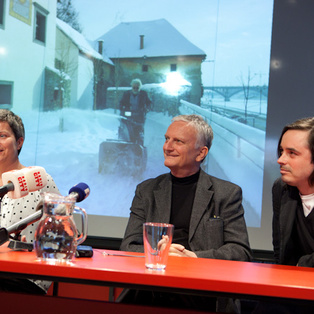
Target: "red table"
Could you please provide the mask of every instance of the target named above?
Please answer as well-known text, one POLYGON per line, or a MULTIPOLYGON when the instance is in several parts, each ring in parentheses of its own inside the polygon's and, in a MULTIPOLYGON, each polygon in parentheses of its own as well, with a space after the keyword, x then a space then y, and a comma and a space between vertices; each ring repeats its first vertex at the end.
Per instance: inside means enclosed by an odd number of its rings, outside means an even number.
MULTIPOLYGON (((37 260, 34 252, 18 252, 10 250, 3 245, 0 249, 0 271, 1 275, 29 278, 46 278, 53 281, 81 283, 121 287, 148 288, 171 291, 185 291, 203 294, 211 293, 237 297, 242 296, 250 298, 261 297, 307 300, 314 300, 314 269, 310 268, 232 261, 196 258, 169 257, 167 269, 163 272, 145 270, 144 258, 136 257, 103 255, 104 250, 94 249, 94 256, 90 258, 77 258, 69 265, 63 264, 53 265, 37 260)), ((131 254, 125 252, 105 251, 111 253, 131 254)))

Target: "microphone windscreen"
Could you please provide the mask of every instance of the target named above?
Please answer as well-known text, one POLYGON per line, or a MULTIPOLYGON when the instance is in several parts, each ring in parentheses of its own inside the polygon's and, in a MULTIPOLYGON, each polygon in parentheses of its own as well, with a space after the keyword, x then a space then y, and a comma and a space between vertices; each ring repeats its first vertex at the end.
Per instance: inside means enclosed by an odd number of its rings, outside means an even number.
POLYGON ((23 171, 23 169, 19 170, 14 170, 6 172, 2 174, 2 180, 4 185, 11 183, 14 185, 14 190, 9 192, 8 193, 8 197, 15 199, 23 197, 27 195, 29 191, 28 187, 28 183, 23 171))
POLYGON ((32 167, 27 167, 22 169, 23 172, 27 181, 28 185, 29 192, 33 192, 38 190, 41 189, 46 186, 47 182, 47 176, 46 172, 44 168, 39 166, 30 166, 32 167))
POLYGON ((76 202, 80 202, 86 198, 90 194, 90 190, 89 186, 85 183, 78 183, 78 184, 74 186, 69 190, 69 194, 73 193, 77 193, 77 195, 76 202))

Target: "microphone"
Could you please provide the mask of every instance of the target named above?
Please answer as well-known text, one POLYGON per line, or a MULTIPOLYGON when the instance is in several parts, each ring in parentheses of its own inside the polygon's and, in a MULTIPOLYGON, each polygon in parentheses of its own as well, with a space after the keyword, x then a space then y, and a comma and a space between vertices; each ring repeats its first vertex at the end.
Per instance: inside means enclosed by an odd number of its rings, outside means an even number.
POLYGON ((38 204, 34 213, 19 221, 6 228, 8 234, 15 233, 24 229, 29 225, 37 221, 42 217, 43 213, 43 201, 40 201, 38 204))
POLYGON ((34 213, 19 221, 13 224, 7 228, 0 228, 0 246, 4 243, 9 240, 9 235, 12 233, 16 233, 24 229, 29 225, 37 221, 42 217, 43 213, 43 201, 41 200, 38 204, 34 213))
POLYGON ((23 170, 11 170, 13 171, 6 172, 2 174, 2 180, 5 185, 3 185, 0 189, 0 195, 1 197, 10 192, 11 198, 20 198, 26 196, 28 193, 28 185, 23 172, 21 171, 23 170))
POLYGON ((39 166, 32 166, 21 169, 23 170, 26 180, 28 184, 29 192, 33 192, 38 190, 41 189, 46 186, 47 182, 47 176, 46 172, 44 168, 39 166))
POLYGON ((72 187, 69 191, 69 196, 73 196, 76 200, 76 202, 80 202, 82 201, 89 196, 90 192, 90 190, 89 186, 85 183, 78 183, 78 184, 72 187))
POLYGON ((2 180, 5 185, 0 188, 0 197, 1 197, 8 193, 8 196, 13 199, 20 198, 26 196, 30 192, 36 191, 44 187, 47 183, 47 175, 43 167, 35 166, 28 167, 18 170, 14 170, 6 172, 2 174, 2 180))

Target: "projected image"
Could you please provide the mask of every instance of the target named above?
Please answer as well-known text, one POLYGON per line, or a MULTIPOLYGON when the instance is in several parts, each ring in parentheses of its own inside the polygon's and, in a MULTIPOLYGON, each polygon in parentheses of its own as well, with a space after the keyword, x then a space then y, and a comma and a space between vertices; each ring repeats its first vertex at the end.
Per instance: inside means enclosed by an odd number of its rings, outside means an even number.
MULTIPOLYGON (((243 203, 247 225, 251 227, 259 227, 262 207, 262 196, 270 50, 273 1, 220 0, 177 0, 152 2, 140 1, 133 3, 126 0, 113 1, 75 0, 70 8, 75 14, 69 19, 63 1, 38 2, 34 8, 38 15, 42 14, 46 22, 46 35, 34 39, 27 23, 15 18, 15 28, 4 27, 2 31, 7 47, 0 48, 0 59, 14 57, 16 69, 10 69, 5 66, 0 68, 0 106, 11 109, 22 117, 26 130, 26 137, 20 160, 24 165, 42 165, 54 178, 62 194, 66 195, 71 186, 79 182, 85 182, 91 187, 91 195, 80 204, 90 215, 128 217, 136 186, 139 182, 170 171, 163 164, 163 151, 164 135, 173 117, 179 114, 198 114, 203 116, 214 129, 214 141, 208 157, 202 167, 207 173, 240 185, 243 191, 243 203), (19 60, 15 54, 2 52, 16 50, 16 44, 23 42, 25 47, 24 60, 19 60), (51 18, 52 13, 58 17, 51 18)), ((42 25, 35 24, 39 35, 42 25)))

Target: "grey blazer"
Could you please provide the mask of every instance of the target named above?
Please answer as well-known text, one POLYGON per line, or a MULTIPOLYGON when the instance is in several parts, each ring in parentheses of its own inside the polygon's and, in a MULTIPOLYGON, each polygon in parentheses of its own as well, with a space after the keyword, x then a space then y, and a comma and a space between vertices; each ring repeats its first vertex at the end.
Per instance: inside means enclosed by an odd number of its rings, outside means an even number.
POLYGON ((290 240, 291 235, 296 217, 296 215, 298 208, 302 208, 301 197, 300 199, 298 188, 290 186, 286 184, 279 178, 274 183, 272 190, 273 214, 273 220, 272 224, 273 232, 273 238, 274 256, 277 263, 287 265, 294 265, 310 267, 314 267, 314 252, 311 254, 302 256, 301 258, 294 256, 294 247, 290 240))
MULTIPOLYGON (((189 230, 189 244, 191 249, 199 257, 221 259, 247 261, 251 260, 251 252, 249 244, 247 231, 242 204, 242 191, 240 187, 232 183, 214 177, 207 174, 201 170, 200 176, 197 185, 195 197, 192 211, 189 230)), ((134 198, 132 203, 130 216, 120 250, 143 252, 143 222, 160 222, 169 223, 171 207, 171 195, 172 185, 170 173, 152 179, 148 179, 137 186, 134 198)))

